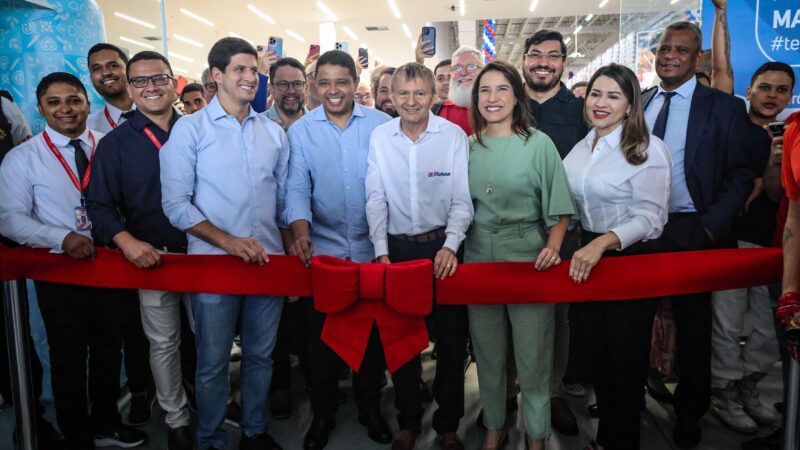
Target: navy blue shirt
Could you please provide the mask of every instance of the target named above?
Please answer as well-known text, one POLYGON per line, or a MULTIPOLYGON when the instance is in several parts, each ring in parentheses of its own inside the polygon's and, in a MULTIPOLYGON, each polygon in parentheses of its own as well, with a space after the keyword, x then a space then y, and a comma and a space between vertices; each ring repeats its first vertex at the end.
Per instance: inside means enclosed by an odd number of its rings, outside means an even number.
MULTIPOLYGON (((132 117, 101 139, 97 146, 86 196, 88 213, 93 224, 93 233, 98 245, 112 246, 114 235, 126 230, 137 239, 149 243, 157 248, 167 247, 172 251, 185 250, 187 241, 185 233, 172 226, 163 211, 161 200, 159 150, 143 131, 146 125, 162 145, 167 142, 170 134, 153 123, 137 109, 132 117)), ((170 129, 181 116, 178 112, 174 111, 170 129)))

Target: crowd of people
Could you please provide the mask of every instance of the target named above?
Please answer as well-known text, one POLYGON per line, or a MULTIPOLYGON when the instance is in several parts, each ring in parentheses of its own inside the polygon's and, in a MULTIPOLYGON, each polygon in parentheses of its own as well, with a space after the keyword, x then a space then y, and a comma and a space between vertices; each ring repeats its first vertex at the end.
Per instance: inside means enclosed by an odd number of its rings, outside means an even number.
MULTIPOLYGON (((529 262, 540 272, 567 263, 571 282, 584 284, 604 257, 771 245, 776 229, 790 248, 797 225, 797 182, 784 193, 780 182, 784 144, 781 130, 767 130, 791 99, 795 81, 791 66, 769 61, 751 75, 748 110, 719 73, 701 82, 694 71, 702 51, 700 28, 687 21, 668 25, 655 51, 659 85, 643 91, 633 70, 611 63, 569 90, 562 81, 568 49, 558 31, 540 30, 526 40, 522 71, 501 60, 485 63, 481 51, 464 45, 431 70, 418 62, 374 69, 370 80, 361 80, 361 66, 347 53, 335 50, 301 61, 258 51, 242 38, 223 38, 212 45, 201 83, 188 84, 180 93, 169 61, 158 52, 144 51, 130 57, 108 42, 92 46, 87 57, 93 87, 106 103, 91 115, 86 88, 75 75, 59 71, 43 77, 36 90, 38 109, 48 126, 34 137, 11 100, 2 99, 0 189, 0 234, 11 244, 48 248, 79 259, 93 258, 96 246, 118 249, 138 269, 157 268, 164 254, 233 255, 250 264, 269 264, 269 254, 295 254, 307 267, 318 254, 377 265, 430 258, 436 279, 451 277, 463 262, 529 262)), ((593 384, 597 402, 589 411, 599 417, 597 436, 585 449, 639 449, 644 386, 649 385, 652 326, 660 305, 668 304, 676 324, 677 389, 662 396, 675 407, 673 441, 679 448, 694 448, 702 441, 701 419, 709 410, 736 433, 755 434, 761 425, 780 425, 780 412, 760 401, 757 384, 782 356, 773 311, 781 286, 610 302, 534 304, 435 305, 426 320, 437 360, 432 393, 423 379, 419 354, 391 373, 399 432, 393 434, 379 406, 387 370, 379 330, 373 325, 361 364, 351 373, 358 418, 372 440, 399 450, 415 448, 427 402, 437 401, 431 424, 441 450, 464 449, 458 433, 464 414, 464 363, 476 361, 484 436, 479 450, 503 449, 514 431, 510 419, 521 403, 526 448, 542 450, 553 431, 577 436, 577 419, 563 395, 585 395, 581 381, 593 384), (752 330, 744 346, 739 343, 746 322, 752 330)), ((226 420, 239 423, 242 450, 281 449, 269 434, 268 416, 282 420, 293 413, 291 354, 297 354, 310 395, 313 418, 303 437, 304 450, 324 449, 335 426, 344 363, 322 338, 326 317, 309 298, 111 289, 35 281, 36 292, 47 336, 58 431, 44 419, 44 407, 37 403, 39 441, 42 448, 80 450, 109 446, 136 447, 148 439, 138 426, 150 420, 154 400, 164 410, 170 450, 227 448, 226 420), (232 401, 228 373, 233 347, 241 361, 241 402, 232 401), (117 407, 123 350, 131 400, 126 424, 117 407)), ((750 449, 779 448, 778 433, 746 444, 750 449)), ((798 291, 798 271, 786 270, 783 292, 798 291)), ((41 366, 33 359, 34 392, 41 394, 41 366)), ((797 249, 786 252, 787 268, 796 268, 797 249)), ((715 42, 725 43, 726 31, 715 29, 715 42)), ((0 393, 10 402, 7 377, 0 393)))

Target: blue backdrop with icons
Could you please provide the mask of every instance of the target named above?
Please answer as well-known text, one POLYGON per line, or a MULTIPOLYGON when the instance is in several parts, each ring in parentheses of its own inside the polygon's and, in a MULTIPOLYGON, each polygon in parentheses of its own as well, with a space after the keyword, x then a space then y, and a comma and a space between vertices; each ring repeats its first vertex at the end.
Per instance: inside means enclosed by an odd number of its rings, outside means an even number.
POLYGON ((95 0, 43 0, 39 1, 7 0, 1 2, 0 18, 0 88, 11 92, 35 134, 43 130, 46 122, 37 114, 35 90, 40 79, 51 72, 62 71, 74 74, 80 78, 87 90, 93 109, 104 103, 91 86, 86 55, 92 45, 106 40, 103 16, 95 0))
MULTIPOLYGON (((734 87, 736 95, 745 96, 752 75, 759 66, 768 61, 783 61, 793 67, 798 82, 795 86, 793 98, 788 107, 794 109, 800 108, 800 47, 800 2, 796 0, 728 0, 727 15, 731 38, 731 56, 734 73, 734 87)), ((711 0, 703 0, 702 13, 703 49, 710 49, 715 9, 711 0)))

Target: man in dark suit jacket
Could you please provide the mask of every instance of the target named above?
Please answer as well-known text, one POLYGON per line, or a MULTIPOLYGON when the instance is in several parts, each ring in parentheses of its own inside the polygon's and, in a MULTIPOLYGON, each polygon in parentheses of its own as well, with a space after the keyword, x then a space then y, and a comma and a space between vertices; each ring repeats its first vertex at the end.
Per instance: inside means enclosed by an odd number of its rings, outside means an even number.
MULTIPOLYGON (((688 22, 678 22, 667 27, 657 48, 656 69, 662 83, 644 93, 645 117, 652 134, 662 138, 669 147, 673 163, 669 218, 661 238, 651 242, 657 251, 665 252, 709 249, 717 247, 726 240, 732 223, 751 191, 756 174, 745 148, 746 139, 743 131, 747 129, 747 117, 744 103, 735 97, 696 83, 695 64, 700 55, 702 38, 698 26, 688 22)), ((710 382, 711 315, 710 292, 672 297, 672 306, 677 328, 678 365, 680 369, 679 382, 674 396, 676 420, 673 438, 678 447, 691 448, 697 445, 702 437, 699 421, 708 409, 711 391, 710 382)))

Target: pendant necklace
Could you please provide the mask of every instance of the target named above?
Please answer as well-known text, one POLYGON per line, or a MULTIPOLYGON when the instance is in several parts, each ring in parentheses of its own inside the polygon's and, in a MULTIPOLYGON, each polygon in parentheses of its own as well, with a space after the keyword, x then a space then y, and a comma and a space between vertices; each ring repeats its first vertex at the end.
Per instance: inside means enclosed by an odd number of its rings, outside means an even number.
POLYGON ((496 172, 500 164, 503 160, 508 146, 510 142, 513 138, 513 134, 507 138, 505 145, 501 154, 497 161, 487 182, 485 191, 487 195, 491 195, 493 192, 493 183, 496 172))

